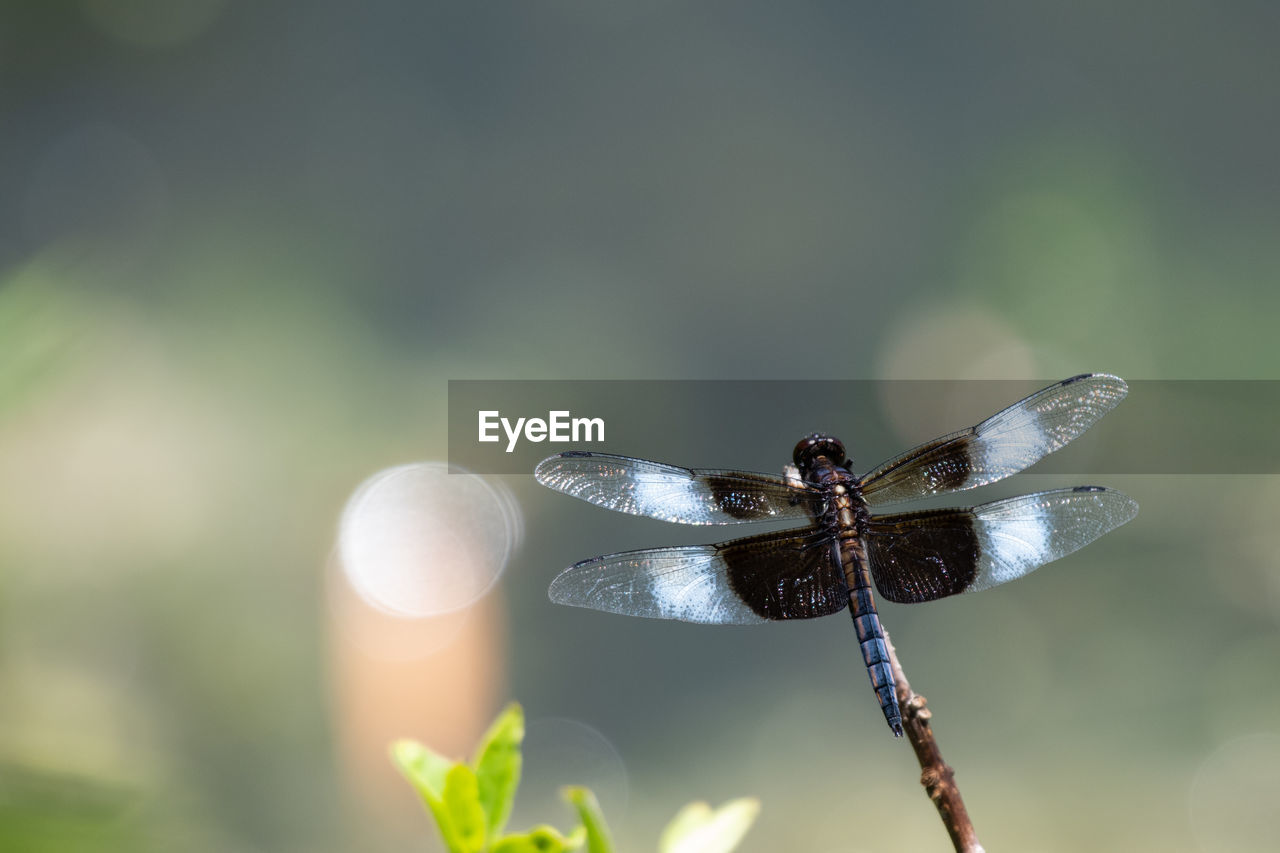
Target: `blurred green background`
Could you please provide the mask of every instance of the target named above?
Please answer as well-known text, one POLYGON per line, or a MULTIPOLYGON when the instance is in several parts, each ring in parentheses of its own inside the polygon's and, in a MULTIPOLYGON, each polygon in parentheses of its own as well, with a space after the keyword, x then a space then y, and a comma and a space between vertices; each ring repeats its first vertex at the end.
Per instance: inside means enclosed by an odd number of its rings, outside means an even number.
MULTIPOLYGON (((446 457, 446 380, 466 378, 1058 378, 1093 369, 1135 378, 1272 378, 1279 375, 1280 257, 1280 14, 1272 3, 932 3, 896 8, 840 3, 365 3, 211 0, 8 1, 0 9, 0 848, 17 850, 437 850, 432 828, 384 755, 392 737, 415 736, 461 755, 508 696, 530 713, 527 790, 515 821, 569 823, 553 792, 562 781, 593 785, 627 849, 651 849, 661 826, 688 799, 759 795, 765 807, 746 850, 873 851, 947 849, 908 747, 887 735, 845 617, 753 629, 708 629, 553 608, 544 592, 558 568, 599 552, 715 538, 587 508, 515 475, 492 482, 514 549, 498 586, 466 612, 430 619, 391 618, 360 601, 342 575, 337 523, 356 486, 382 469, 446 457)), ((915 688, 929 697, 940 741, 988 850, 1267 850, 1280 833, 1280 561, 1273 541, 1280 489, 1273 477, 1107 477, 1141 502, 1139 519, 1065 562, 983 596, 882 612, 915 688)), ((688 458, 721 424, 672 413, 671 431, 643 451, 675 463, 777 470, 797 436, 770 447, 737 445, 729 424, 719 459, 688 458)), ((854 451, 868 465, 918 439, 968 424, 908 422, 898 442, 854 451)), ((1071 482, 1025 476, 1010 491, 1071 482)))

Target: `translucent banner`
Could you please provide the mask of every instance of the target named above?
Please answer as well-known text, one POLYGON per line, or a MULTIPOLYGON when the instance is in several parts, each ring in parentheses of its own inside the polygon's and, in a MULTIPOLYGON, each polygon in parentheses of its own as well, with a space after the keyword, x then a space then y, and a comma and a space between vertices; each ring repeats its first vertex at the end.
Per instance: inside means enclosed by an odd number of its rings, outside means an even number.
MULTIPOLYGON (((689 467, 725 467, 777 472, 791 460, 792 448, 801 437, 818 431, 842 439, 859 474, 919 443, 972 426, 1054 382, 1029 380, 667 381, 623 381, 458 380, 449 382, 449 463, 477 473, 530 474, 539 460, 559 452, 582 450, 637 456, 689 467)), ((1098 476, 1109 474, 1280 474, 1280 380, 1141 380, 1129 382, 1128 397, 1080 438, 1028 469, 1035 473, 1098 476)))

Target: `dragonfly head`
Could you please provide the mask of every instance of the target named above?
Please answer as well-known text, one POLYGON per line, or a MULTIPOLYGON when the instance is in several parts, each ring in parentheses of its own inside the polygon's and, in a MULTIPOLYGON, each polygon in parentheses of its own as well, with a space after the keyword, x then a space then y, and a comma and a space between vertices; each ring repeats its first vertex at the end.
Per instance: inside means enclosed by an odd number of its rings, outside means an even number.
POLYGON ((848 465, 845 448, 839 440, 831 436, 814 433, 802 439, 796 446, 793 452, 793 461, 803 474, 811 470, 818 457, 825 457, 834 464, 844 466, 848 465))

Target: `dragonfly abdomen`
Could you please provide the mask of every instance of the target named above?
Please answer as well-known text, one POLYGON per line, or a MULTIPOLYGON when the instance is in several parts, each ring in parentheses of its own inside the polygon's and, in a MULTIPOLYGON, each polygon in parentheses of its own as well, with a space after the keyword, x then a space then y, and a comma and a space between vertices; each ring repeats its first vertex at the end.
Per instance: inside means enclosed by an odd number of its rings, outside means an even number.
POLYGON ((884 635, 876 609, 865 556, 856 540, 844 540, 841 555, 849 588, 850 608, 861 653, 872 685, 886 720, 896 737, 903 734, 900 709, 896 698, 895 685, 884 635))

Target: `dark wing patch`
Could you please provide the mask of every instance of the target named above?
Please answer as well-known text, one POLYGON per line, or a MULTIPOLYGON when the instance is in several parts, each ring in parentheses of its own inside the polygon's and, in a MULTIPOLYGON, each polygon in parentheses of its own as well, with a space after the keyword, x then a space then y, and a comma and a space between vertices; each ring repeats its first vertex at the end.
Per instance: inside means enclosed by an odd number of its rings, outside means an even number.
POLYGON ((571 452, 544 459, 535 470, 535 478, 545 486, 611 510, 685 524, 706 525, 797 518, 811 518, 820 512, 821 492, 808 485, 791 483, 778 476, 731 470, 689 469, 630 457, 584 452, 571 452))
POLYGON ((744 538, 717 545, 664 548, 624 552, 583 561, 561 573, 550 585, 549 595, 553 602, 622 614, 709 624, 747 624, 773 620, 811 618, 839 611, 849 604, 844 578, 833 563, 831 548, 824 537, 789 530, 744 538))
POLYGON ((833 541, 829 536, 807 532, 784 531, 739 539, 717 546, 718 558, 724 563, 727 578, 736 596, 760 616, 770 620, 812 618, 838 612, 850 603, 845 579, 834 558, 833 541))
POLYGON ((1136 501, 1115 490, 1089 486, 1055 490, 1000 500, 969 509, 948 509, 871 517, 864 535, 872 575, 881 594, 890 601, 905 603, 928 601, 963 592, 981 591, 1020 577, 1045 564, 1068 555, 1136 516, 1138 508, 1136 501))
POLYGON ((977 487, 1003 479, 1026 468, 1078 437, 1124 398, 1128 386, 1118 377, 1102 374, 1084 374, 1043 389, 975 426, 925 443, 879 466, 861 480, 862 497, 874 504, 887 504, 977 487))
POLYGON ((889 601, 907 603, 930 601, 962 592, 972 584, 977 574, 980 554, 973 512, 966 509, 941 509, 896 515, 873 516, 866 528, 865 543, 872 574, 880 594, 889 601))

